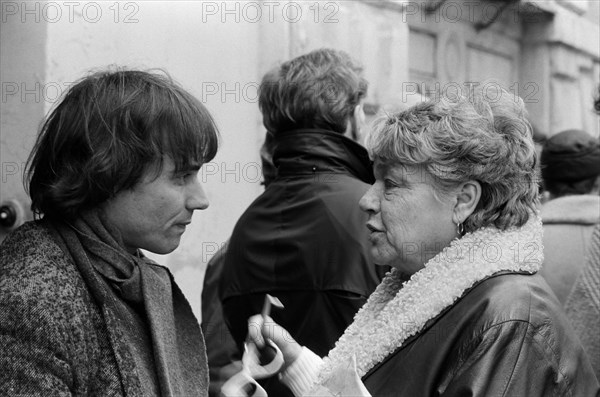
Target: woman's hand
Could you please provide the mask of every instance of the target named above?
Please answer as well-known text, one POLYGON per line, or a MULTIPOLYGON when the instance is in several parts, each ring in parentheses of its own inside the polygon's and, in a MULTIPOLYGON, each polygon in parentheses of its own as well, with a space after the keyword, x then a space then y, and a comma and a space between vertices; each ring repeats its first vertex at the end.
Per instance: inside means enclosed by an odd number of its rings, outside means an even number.
POLYGON ((271 340, 282 352, 284 359, 284 365, 283 369, 294 362, 300 355, 302 351, 302 347, 292 338, 288 331, 273 321, 272 317, 259 315, 254 315, 247 320, 249 325, 248 332, 248 340, 256 345, 260 349, 265 346, 265 339, 271 340))

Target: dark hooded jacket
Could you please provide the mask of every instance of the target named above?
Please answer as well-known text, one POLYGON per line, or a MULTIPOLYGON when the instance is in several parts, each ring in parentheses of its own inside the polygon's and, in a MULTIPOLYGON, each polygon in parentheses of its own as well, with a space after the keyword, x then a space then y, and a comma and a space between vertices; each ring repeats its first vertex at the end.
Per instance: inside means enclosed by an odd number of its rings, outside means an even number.
MULTIPOLYGON (((373 264, 369 256, 366 224, 367 214, 360 210, 358 201, 374 181, 371 165, 365 147, 338 133, 322 130, 297 130, 277 134, 273 159, 278 175, 259 198, 254 201, 237 222, 230 241, 221 279, 220 292, 225 318, 240 349, 246 337, 248 317, 260 312, 267 293, 279 298, 286 307, 282 310, 273 310, 272 317, 292 334, 296 340, 320 355, 325 355, 333 346, 388 269, 373 264)), ((276 388, 272 383, 265 386, 270 395, 285 396, 286 392, 276 388)))

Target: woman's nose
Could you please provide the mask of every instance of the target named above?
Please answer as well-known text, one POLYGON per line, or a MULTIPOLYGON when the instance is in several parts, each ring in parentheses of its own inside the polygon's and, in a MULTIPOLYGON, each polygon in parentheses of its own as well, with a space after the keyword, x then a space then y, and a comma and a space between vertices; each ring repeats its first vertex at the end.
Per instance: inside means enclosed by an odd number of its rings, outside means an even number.
POLYGON ((359 205, 360 209, 366 212, 377 212, 378 210, 376 189, 376 185, 374 183, 365 193, 359 201, 359 205))

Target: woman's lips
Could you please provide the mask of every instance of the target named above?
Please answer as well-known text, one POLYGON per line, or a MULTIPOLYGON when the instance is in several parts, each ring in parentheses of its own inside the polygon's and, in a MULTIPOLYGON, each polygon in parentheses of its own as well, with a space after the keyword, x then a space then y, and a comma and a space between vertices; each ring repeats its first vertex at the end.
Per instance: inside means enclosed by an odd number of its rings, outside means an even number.
POLYGON ((381 230, 369 223, 367 223, 366 226, 371 233, 380 233, 383 231, 381 230))

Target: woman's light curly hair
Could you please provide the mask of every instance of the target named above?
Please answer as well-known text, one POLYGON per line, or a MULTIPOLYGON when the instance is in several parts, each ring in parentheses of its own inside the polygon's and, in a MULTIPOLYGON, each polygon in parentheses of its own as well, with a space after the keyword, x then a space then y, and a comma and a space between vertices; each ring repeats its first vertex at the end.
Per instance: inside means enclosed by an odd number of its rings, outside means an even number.
POLYGON ((475 210, 464 222, 465 230, 469 232, 492 224, 503 230, 513 226, 522 226, 538 206, 538 182, 537 156, 534 145, 532 131, 522 99, 508 92, 495 83, 486 83, 471 89, 468 94, 444 94, 432 100, 418 104, 404 111, 383 116, 376 123, 366 142, 372 159, 383 163, 407 166, 423 166, 436 180, 436 190, 443 193, 463 182, 474 179, 481 184, 482 190, 481 198, 475 210))

